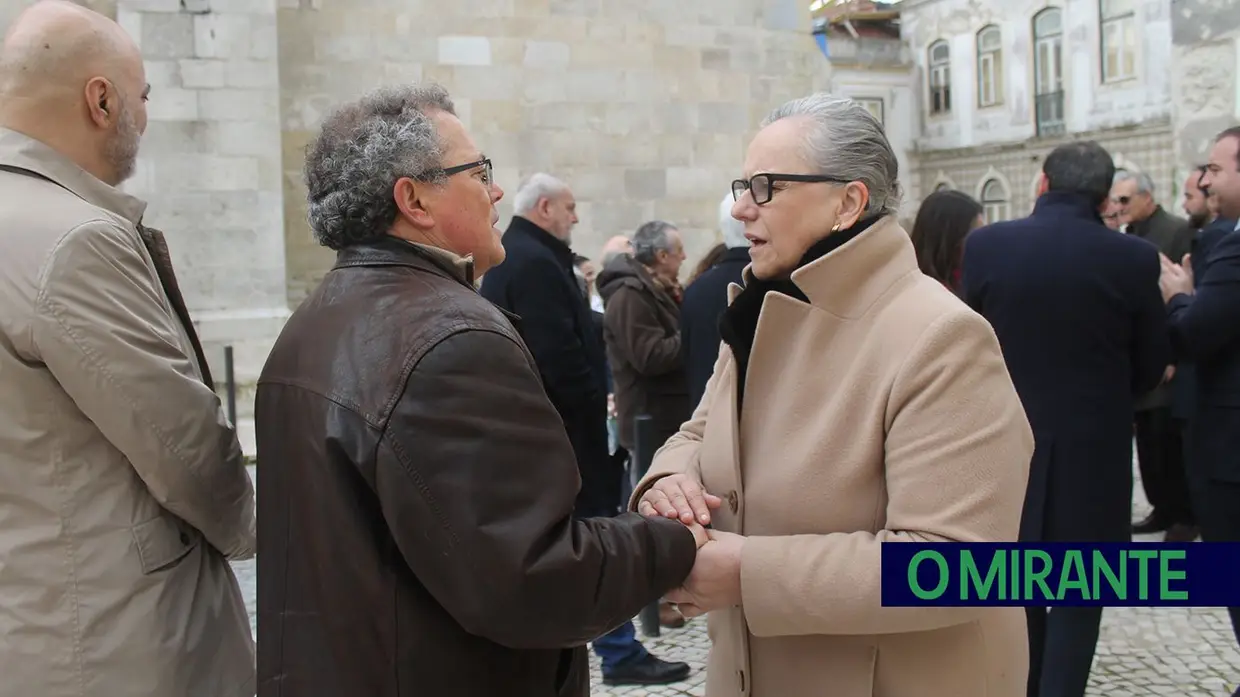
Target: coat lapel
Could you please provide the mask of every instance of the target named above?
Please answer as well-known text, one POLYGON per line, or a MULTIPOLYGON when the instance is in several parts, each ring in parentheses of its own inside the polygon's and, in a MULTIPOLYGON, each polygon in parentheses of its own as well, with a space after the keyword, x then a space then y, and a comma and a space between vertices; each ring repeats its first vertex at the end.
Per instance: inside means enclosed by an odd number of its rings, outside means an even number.
POLYGON ((215 385, 198 336, 190 317, 177 281, 164 234, 158 230, 138 224, 139 234, 151 257, 162 286, 192 346, 204 383, 215 391, 215 385))

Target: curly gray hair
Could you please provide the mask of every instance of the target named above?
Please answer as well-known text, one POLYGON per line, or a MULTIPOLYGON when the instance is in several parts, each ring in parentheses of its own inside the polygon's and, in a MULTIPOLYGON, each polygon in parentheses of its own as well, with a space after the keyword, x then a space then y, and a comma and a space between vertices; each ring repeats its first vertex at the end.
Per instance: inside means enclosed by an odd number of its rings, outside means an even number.
POLYGON ((439 111, 455 114, 454 104, 444 87, 432 84, 378 89, 338 108, 324 121, 320 133, 307 148, 304 170, 307 187, 309 225, 319 243, 334 250, 379 238, 387 233, 398 212, 392 193, 396 181, 403 176, 439 184, 446 179, 440 170, 444 146, 430 116, 439 111))
POLYGON ((869 194, 865 218, 892 213, 900 205, 900 187, 898 181, 898 162, 881 125, 867 109, 851 98, 825 93, 817 93, 787 102, 773 110, 762 123, 762 128, 783 118, 806 117, 810 122, 805 141, 805 156, 819 173, 865 184, 869 194))
POLYGON ((654 264, 657 260, 657 252, 662 251, 670 251, 671 245, 670 232, 679 229, 670 222, 659 220, 653 220, 643 224, 637 229, 632 238, 633 252, 633 257, 639 262, 646 265, 654 264))

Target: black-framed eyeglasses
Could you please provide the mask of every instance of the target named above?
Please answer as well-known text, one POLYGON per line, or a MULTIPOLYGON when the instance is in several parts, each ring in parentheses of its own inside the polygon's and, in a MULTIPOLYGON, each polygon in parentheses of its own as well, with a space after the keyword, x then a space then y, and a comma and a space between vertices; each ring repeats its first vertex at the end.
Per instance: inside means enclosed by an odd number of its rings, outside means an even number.
POLYGON ((737 179, 732 182, 732 191, 734 200, 738 200, 746 190, 750 191, 755 204, 763 205, 771 200, 775 191, 774 183, 782 181, 787 182, 826 183, 846 184, 853 180, 821 175, 763 173, 755 175, 749 179, 737 179))
POLYGON ((454 175, 458 173, 484 168, 483 179, 483 183, 489 185, 493 184, 493 169, 491 160, 487 157, 476 161, 444 168, 427 172, 424 176, 428 178, 438 175, 446 177, 454 175))

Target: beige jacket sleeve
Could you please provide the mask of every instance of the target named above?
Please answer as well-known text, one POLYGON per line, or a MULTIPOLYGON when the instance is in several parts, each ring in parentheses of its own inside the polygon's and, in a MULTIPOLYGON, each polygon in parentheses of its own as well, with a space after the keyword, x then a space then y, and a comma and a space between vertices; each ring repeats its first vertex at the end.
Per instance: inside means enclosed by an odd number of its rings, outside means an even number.
POLYGON ((230 559, 248 558, 255 553, 255 515, 254 492, 235 433, 223 413, 218 396, 198 377, 180 344, 176 318, 166 309, 157 279, 140 250, 142 245, 136 234, 106 221, 94 221, 75 228, 57 245, 41 274, 31 338, 41 359, 81 410, 126 458, 160 504, 203 533, 207 541, 230 559))
POLYGON ((699 455, 709 413, 709 406, 720 383, 722 375, 730 360, 731 352, 725 345, 721 344, 720 352, 699 404, 690 418, 653 456, 651 467, 635 488, 629 503, 629 510, 636 511, 637 504, 646 491, 660 478, 674 474, 686 474, 702 484, 699 455))
POLYGON ((885 528, 876 534, 865 532, 747 538, 742 556, 742 605, 750 630, 757 636, 826 634, 865 635, 924 631, 973 621, 980 610, 968 607, 881 607, 880 544, 907 542, 1016 542, 1034 442, 1033 435, 990 326, 979 315, 963 311, 944 317, 925 331, 896 376, 887 405, 885 474, 888 497, 885 528))

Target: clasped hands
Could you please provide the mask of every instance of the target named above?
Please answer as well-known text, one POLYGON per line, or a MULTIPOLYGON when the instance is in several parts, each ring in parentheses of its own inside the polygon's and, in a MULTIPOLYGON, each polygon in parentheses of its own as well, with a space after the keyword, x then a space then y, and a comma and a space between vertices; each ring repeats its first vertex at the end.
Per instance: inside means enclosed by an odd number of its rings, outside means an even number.
POLYGON ((722 499, 706 492, 699 482, 683 474, 676 474, 658 479, 638 502, 637 510, 640 514, 650 517, 664 517, 680 521, 692 531, 698 546, 697 557, 693 568, 681 587, 666 594, 665 599, 676 604, 681 614, 689 619, 717 609, 739 605, 741 601, 741 582, 740 577, 741 559, 745 538, 737 534, 705 529, 711 520, 710 511, 722 506, 722 499))

